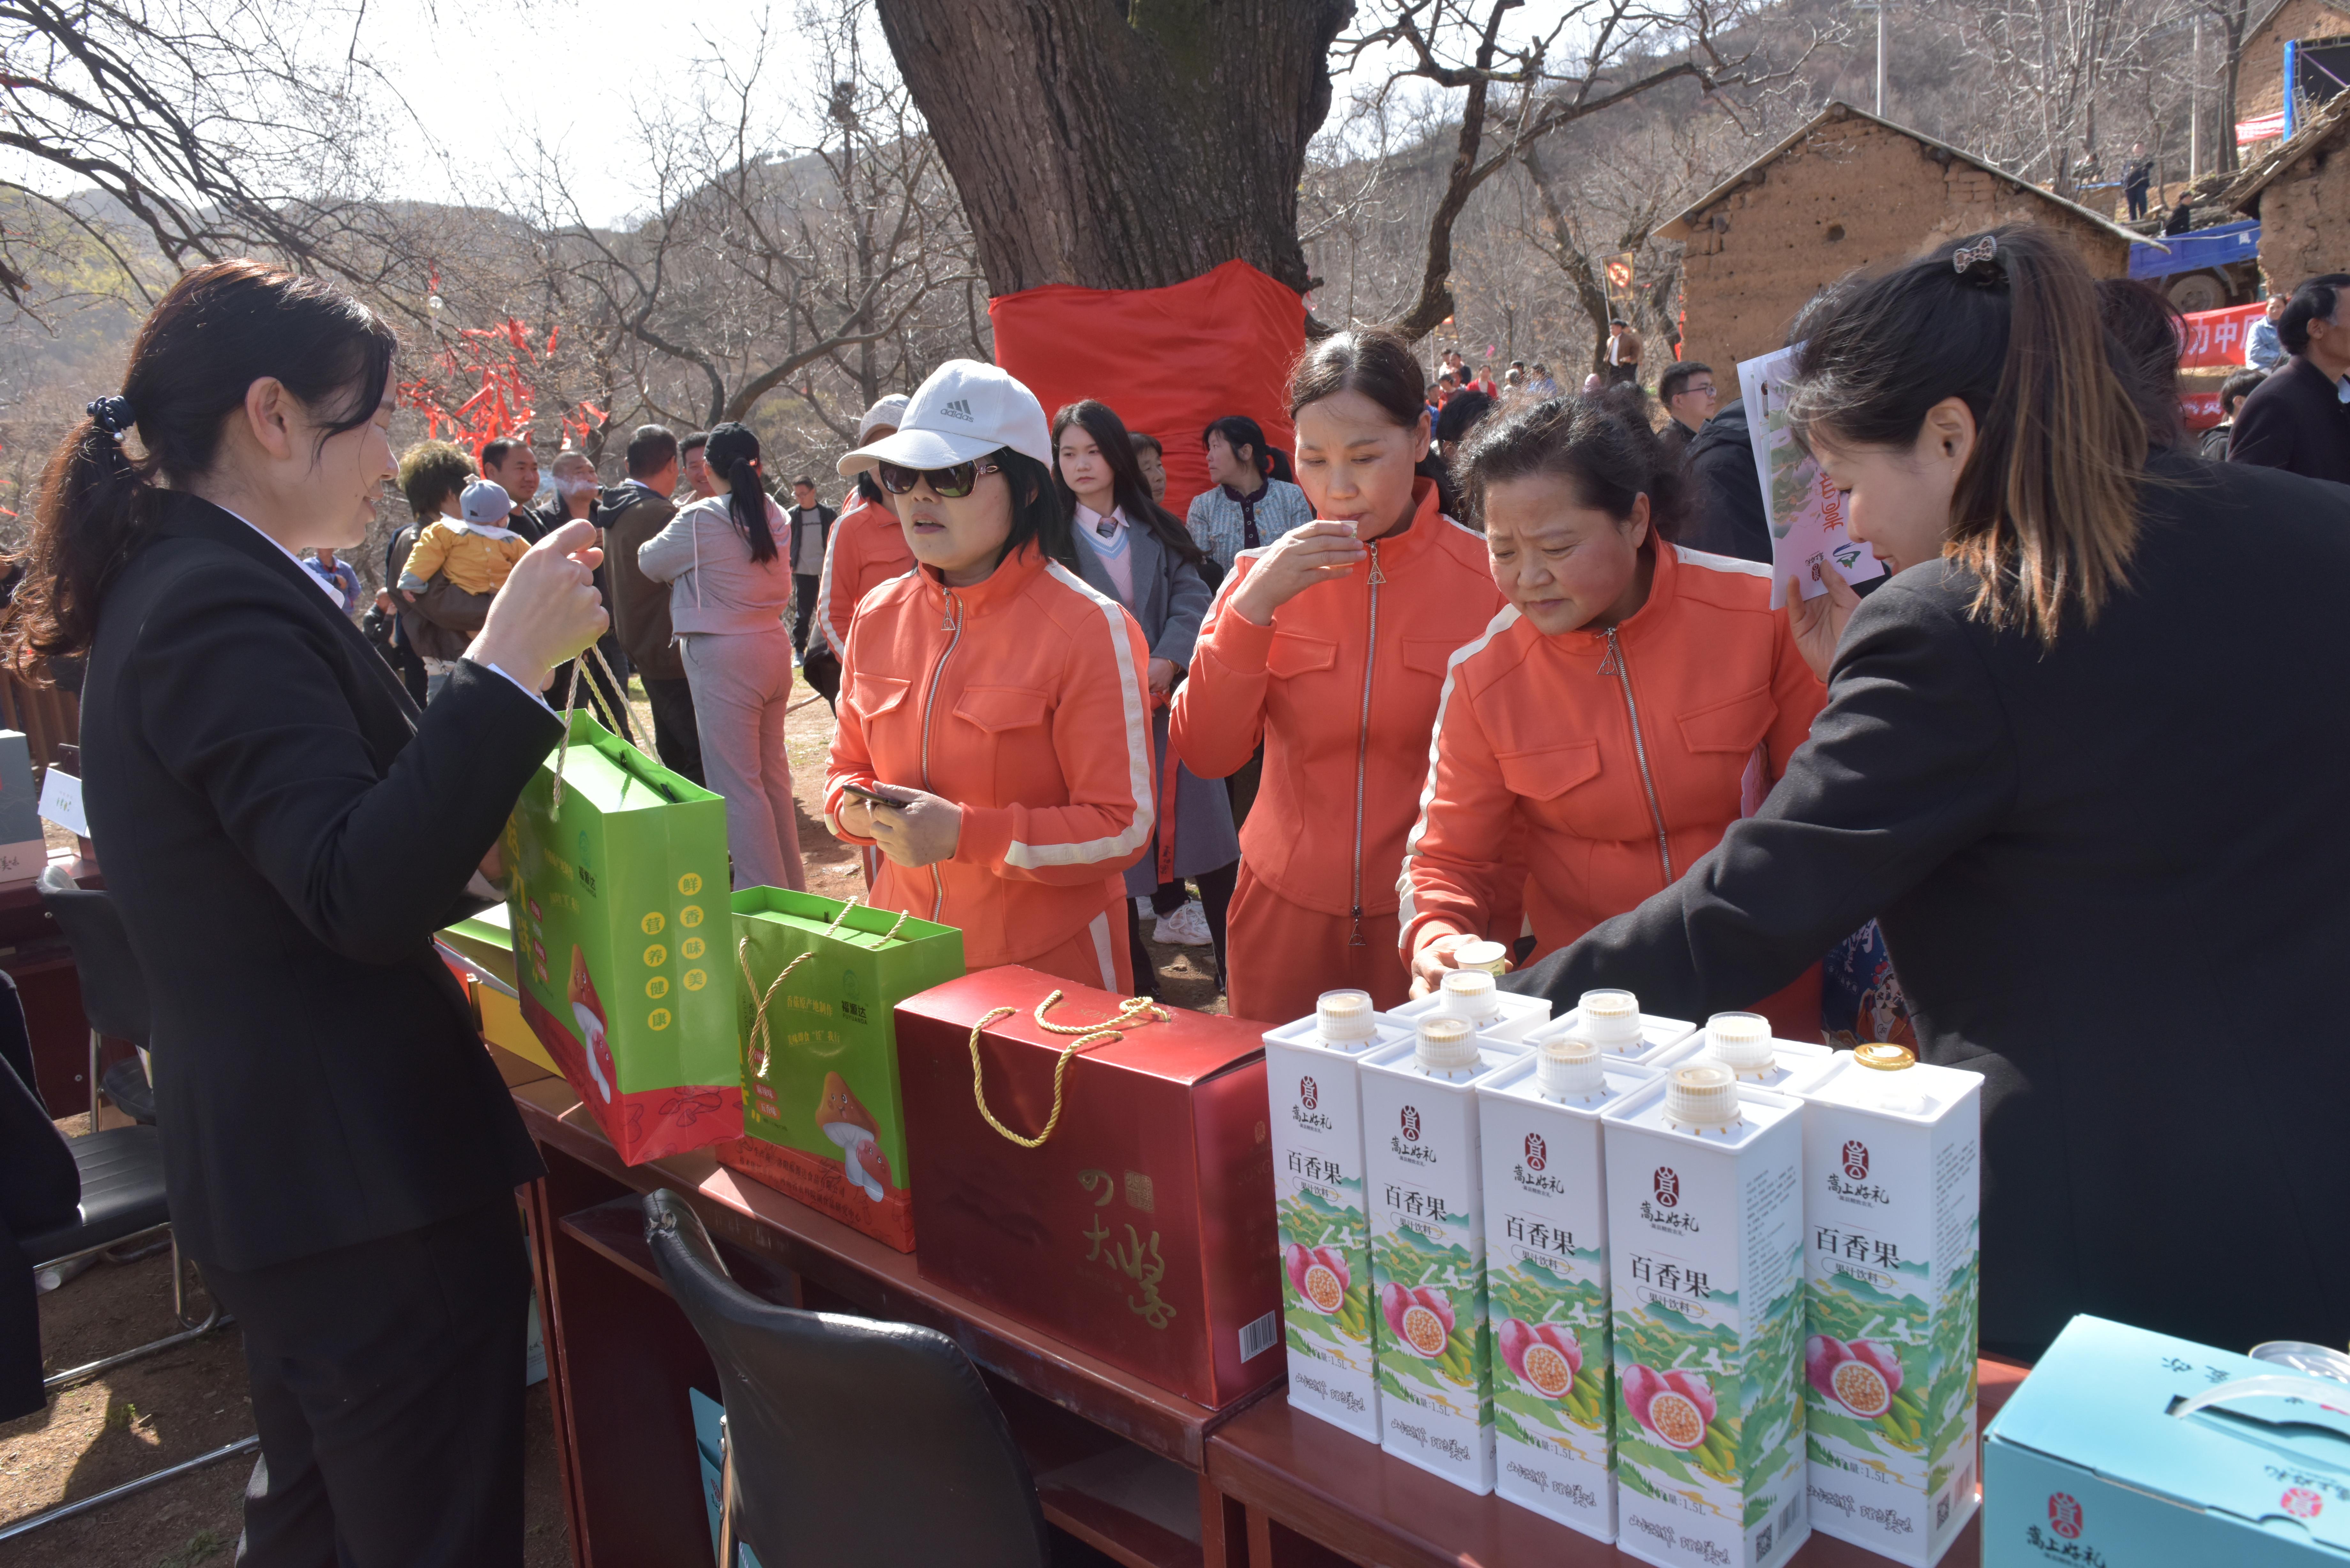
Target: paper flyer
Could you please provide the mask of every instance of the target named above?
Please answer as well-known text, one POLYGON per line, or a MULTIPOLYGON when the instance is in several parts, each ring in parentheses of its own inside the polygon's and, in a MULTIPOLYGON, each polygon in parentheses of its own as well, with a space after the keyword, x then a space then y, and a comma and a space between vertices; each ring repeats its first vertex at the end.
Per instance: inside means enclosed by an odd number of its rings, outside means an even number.
POLYGON ((1826 591, 1820 572, 1832 564, 1849 584, 1882 576, 1885 568, 1866 545, 1847 535, 1840 496, 1829 486, 1788 425, 1781 386, 1802 345, 1796 345, 1740 364, 1736 368, 1773 544, 1773 607, 1783 606, 1786 580, 1792 576, 1803 583, 1803 597, 1808 599, 1826 591))

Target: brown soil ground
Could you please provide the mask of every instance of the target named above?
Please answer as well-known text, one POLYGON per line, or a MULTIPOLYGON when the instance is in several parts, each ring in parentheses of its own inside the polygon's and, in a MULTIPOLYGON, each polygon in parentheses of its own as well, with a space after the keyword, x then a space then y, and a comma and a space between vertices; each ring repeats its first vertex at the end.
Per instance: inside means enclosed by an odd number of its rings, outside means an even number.
MULTIPOLYGON (((207 1337, 57 1394, 42 1412, 0 1426, 0 1525, 240 1439, 253 1429, 240 1338, 233 1324, 207 1337)), ((71 1564, 76 1568, 185 1568, 233 1561, 250 1456, 241 1455, 0 1546, 0 1566, 71 1564)), ((78 1365, 166 1334, 172 1327, 168 1253, 121 1265, 99 1265, 42 1298, 43 1350, 49 1370, 78 1365)), ((832 726, 827 705, 805 689, 787 732, 800 811, 798 826, 811 891, 846 898, 863 888, 855 852, 830 836, 821 817, 820 789, 832 726)), ((525 1493, 526 1568, 557 1568, 570 1561, 546 1392, 542 1384, 528 1396, 525 1493)), ((1174 1004, 1221 1012, 1211 950, 1152 946, 1163 989, 1174 1004)), ((650 716, 641 701, 632 704, 641 734, 650 738, 650 716)), ((59 1124, 70 1136, 84 1129, 78 1115, 59 1124)))

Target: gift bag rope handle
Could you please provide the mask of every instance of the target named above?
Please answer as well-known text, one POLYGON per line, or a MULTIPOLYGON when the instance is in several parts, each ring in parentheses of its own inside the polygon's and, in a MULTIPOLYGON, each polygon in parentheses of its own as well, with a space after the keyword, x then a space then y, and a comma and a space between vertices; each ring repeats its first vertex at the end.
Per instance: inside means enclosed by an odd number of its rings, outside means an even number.
POLYGON ((975 1105, 987 1125, 1005 1139, 1025 1148, 1039 1148, 1050 1138, 1063 1112, 1065 1075, 1074 1056, 1084 1051, 1123 1039, 1125 1030, 1171 1020, 1171 1013, 1145 996, 1126 999, 1114 1017, 1094 1023, 1068 1026, 1047 1023, 1045 1012, 1063 1000, 1064 992, 1057 988, 1035 1007, 1033 1016, 1039 1027, 1052 1033, 1079 1036, 1060 1053, 1054 1071, 1052 1108, 1043 1130, 1033 1138, 1014 1132, 996 1117, 985 1101, 980 1044, 981 1033, 990 1025, 1020 1011, 1015 1006, 1000 1006, 980 1018, 969 1036, 975 1105))
MULTIPOLYGON (((763 1080, 768 1076, 768 1066, 772 1057, 767 1016, 768 1006, 782 983, 799 965, 816 954, 813 947, 795 956, 781 969, 760 997, 748 1043, 759 1063, 755 1075, 763 1080)), ((759 990, 748 962, 750 944, 747 938, 738 940, 738 961, 747 988, 754 991, 759 990)), ((829 937, 837 933, 849 910, 863 903, 861 895, 844 903, 839 913, 820 935, 829 937)), ((880 938, 883 943, 892 940, 910 916, 910 912, 900 912, 888 932, 880 938)))
POLYGON ((631 728, 620 722, 604 691, 579 668, 579 660, 591 656, 613 692, 625 694, 625 686, 615 677, 598 645, 593 643, 573 660, 573 674, 569 684, 555 767, 550 810, 559 814, 564 787, 563 770, 567 757, 572 718, 583 684, 588 688, 592 716, 598 716, 615 736, 629 738, 629 743, 649 760, 659 762, 633 739, 631 728))

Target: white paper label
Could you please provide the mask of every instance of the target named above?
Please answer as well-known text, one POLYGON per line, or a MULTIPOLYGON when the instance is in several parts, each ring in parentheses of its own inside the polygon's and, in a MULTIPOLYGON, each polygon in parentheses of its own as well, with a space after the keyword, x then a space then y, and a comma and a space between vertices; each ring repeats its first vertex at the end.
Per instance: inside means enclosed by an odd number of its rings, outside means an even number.
POLYGON ((89 837, 89 832, 83 805, 82 781, 54 766, 46 771, 37 809, 43 818, 67 828, 81 837, 89 837))

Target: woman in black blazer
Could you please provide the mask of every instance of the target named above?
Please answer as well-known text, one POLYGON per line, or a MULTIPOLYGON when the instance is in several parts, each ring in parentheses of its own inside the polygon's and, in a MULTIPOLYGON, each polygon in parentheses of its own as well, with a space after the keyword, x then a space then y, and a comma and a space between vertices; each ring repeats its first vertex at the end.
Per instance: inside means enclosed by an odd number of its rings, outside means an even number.
POLYGON ((20 658, 88 650, 81 738, 91 828, 151 991, 158 1111, 176 1231, 244 1332, 263 1455, 246 1501, 246 1563, 470 1564, 520 1561, 522 1386, 528 1272, 512 1189, 541 1168, 430 934, 495 896, 482 877, 512 805, 561 727, 535 692, 603 627, 588 525, 572 524, 520 561, 443 694, 421 718, 395 676, 292 552, 360 544, 392 464, 387 436, 393 333, 369 310, 314 280, 242 260, 183 275, 141 327, 120 397, 99 399, 52 460, 7 639, 20 658))
POLYGON ((1503 984, 1571 1006, 1585 988, 1626 987, 1655 1012, 1697 1018, 1775 988, 1871 916, 1878 917, 1928 1059, 1984 1074, 1981 1339, 1989 1349, 2033 1358, 2076 1313, 2093 1313, 2240 1352, 2267 1338, 2340 1343, 2350 1331, 2350 1152, 2338 1111, 2350 1098, 2350 1033, 2330 1009, 2330 980, 2350 948, 2350 836, 2342 831, 2342 780, 2350 774, 2350 670, 2339 656, 2341 584, 2350 580, 2350 493, 2321 482, 2155 450, 2103 337, 2088 276, 2060 239, 2009 229, 1859 286, 1812 332, 1788 395, 1825 478, 1849 494, 1851 528, 1896 569, 1833 639, 1828 704, 1769 798, 1670 888, 1503 984))

